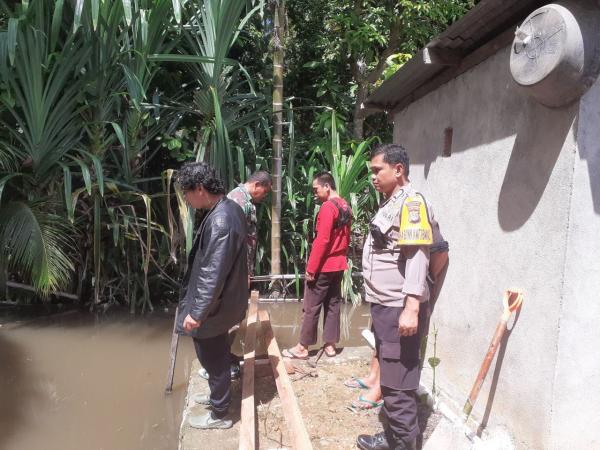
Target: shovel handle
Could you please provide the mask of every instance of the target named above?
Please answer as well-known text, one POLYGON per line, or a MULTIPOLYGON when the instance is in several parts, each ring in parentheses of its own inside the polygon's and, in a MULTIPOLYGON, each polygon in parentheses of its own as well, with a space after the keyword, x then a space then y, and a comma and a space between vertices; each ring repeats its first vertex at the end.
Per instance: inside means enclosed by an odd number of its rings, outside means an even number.
POLYGON ((501 319, 498 324, 493 338, 480 369, 475 382, 463 409, 463 413, 467 417, 470 415, 481 388, 503 336, 507 328, 506 326, 507 322, 501 319))
POLYGON ((523 300, 523 295, 522 291, 514 289, 510 289, 505 291, 503 299, 503 314, 502 319, 508 322, 509 319, 512 313, 516 311, 521 307, 523 300))
POLYGON ((503 299, 503 303, 504 309, 500 320, 497 325, 495 332, 476 379, 468 398, 463 408, 463 419, 466 420, 471 413, 474 405, 486 376, 503 337, 507 329, 507 323, 511 315, 521 307, 523 300, 523 293, 519 290, 514 290, 510 289, 505 291, 503 299))

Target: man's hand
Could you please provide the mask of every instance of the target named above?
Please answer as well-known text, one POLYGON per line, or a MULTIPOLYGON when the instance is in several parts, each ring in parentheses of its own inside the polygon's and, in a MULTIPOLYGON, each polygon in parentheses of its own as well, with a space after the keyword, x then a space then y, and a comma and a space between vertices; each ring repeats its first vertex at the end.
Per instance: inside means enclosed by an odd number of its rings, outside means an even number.
POLYGON ((399 336, 412 336, 416 334, 418 330, 418 317, 420 304, 418 299, 414 298, 416 297, 407 296, 405 300, 405 305, 403 310, 399 318, 399 336))
POLYGON ((315 280, 315 274, 314 274, 307 272, 305 274, 305 280, 309 282, 311 282, 315 280))
POLYGON ((185 331, 190 332, 194 329, 200 327, 201 323, 201 322, 194 319, 188 314, 185 318, 183 323, 183 327, 185 331))

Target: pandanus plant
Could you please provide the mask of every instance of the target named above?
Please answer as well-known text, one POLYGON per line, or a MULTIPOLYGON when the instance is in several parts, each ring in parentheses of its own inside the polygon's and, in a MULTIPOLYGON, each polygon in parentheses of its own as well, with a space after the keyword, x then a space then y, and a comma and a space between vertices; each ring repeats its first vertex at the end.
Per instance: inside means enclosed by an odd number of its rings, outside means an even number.
POLYGON ((0 33, 0 277, 10 272, 33 284, 41 295, 60 289, 74 288, 75 280, 93 285, 94 301, 116 296, 129 302, 132 311, 139 305, 152 309, 149 285, 155 281, 176 285, 164 268, 182 261, 178 236, 191 240, 190 216, 180 198, 181 221, 176 220, 171 209, 171 169, 158 176, 149 168, 160 153, 160 136, 168 133, 181 114, 195 114, 200 118, 202 133, 197 155, 210 152, 210 158, 231 181, 235 171, 228 137, 232 130, 248 125, 260 115, 259 100, 245 77, 249 95, 240 95, 243 69, 226 57, 248 16, 243 14, 244 0, 144 0, 133 2, 126 0, 34 0, 21 2, 11 9, 0 0, 0 9, 9 18, 0 33), (185 63, 198 70, 193 102, 163 100, 153 86, 166 61, 185 63))

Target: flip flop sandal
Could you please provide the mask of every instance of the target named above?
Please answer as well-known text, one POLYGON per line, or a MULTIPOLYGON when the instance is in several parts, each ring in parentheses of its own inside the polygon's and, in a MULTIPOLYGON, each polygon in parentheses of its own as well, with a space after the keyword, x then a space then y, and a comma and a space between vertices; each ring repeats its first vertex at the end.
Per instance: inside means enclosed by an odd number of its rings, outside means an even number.
POLYGON ((290 348, 291 349, 284 349, 282 352, 282 356, 292 359, 305 360, 306 360, 310 357, 308 355, 304 356, 299 355, 296 353, 290 348))
POLYGON ((365 399, 361 394, 358 399, 352 402, 348 407, 351 411, 356 412, 374 409, 383 406, 384 402, 383 400, 376 402, 365 399))
POLYGON ((376 402, 366 399, 361 395, 358 399, 352 402, 348 407, 351 411, 356 412, 369 410, 377 408, 383 406, 384 402, 383 400, 376 402))
POLYGON ((337 356, 337 352, 335 349, 334 351, 330 353, 325 350, 324 351, 325 355, 328 357, 333 357, 337 356))
POLYGON ((356 377, 352 377, 352 378, 343 382, 344 386, 345 386, 352 389, 370 389, 370 387, 363 382, 360 378, 356 377))

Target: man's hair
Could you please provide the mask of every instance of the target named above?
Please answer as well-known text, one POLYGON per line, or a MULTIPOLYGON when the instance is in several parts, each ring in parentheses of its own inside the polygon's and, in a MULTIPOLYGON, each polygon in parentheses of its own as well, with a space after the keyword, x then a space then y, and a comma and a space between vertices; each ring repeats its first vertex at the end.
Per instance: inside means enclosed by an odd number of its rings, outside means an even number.
POLYGON ((225 194, 225 189, 223 181, 218 176, 214 168, 208 164, 203 162, 193 162, 184 164, 179 170, 176 176, 176 181, 184 191, 196 189, 199 185, 212 194, 225 194))
POLYGON ((257 183, 261 186, 265 187, 269 187, 272 186, 272 179, 269 173, 261 170, 262 171, 257 171, 250 175, 248 179, 247 180, 248 183, 257 183))
POLYGON ((314 175, 313 180, 317 180, 317 181, 322 187, 326 184, 328 184, 329 185, 331 189, 336 190, 336 186, 335 181, 332 175, 328 172, 323 171, 318 173, 314 175))
POLYGON ((379 155, 383 153, 383 161, 388 164, 393 165, 400 164, 404 167, 405 175, 408 176, 409 174, 409 157, 407 152, 404 147, 398 144, 380 144, 373 148, 370 154, 370 160, 379 155))

